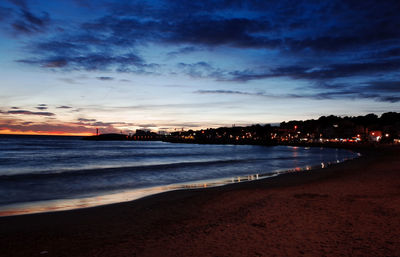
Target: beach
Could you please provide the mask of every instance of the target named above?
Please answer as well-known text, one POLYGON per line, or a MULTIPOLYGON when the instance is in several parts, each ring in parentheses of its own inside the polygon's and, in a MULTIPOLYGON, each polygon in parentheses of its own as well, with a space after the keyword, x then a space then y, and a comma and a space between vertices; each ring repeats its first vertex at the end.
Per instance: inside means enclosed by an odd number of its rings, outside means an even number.
POLYGON ((334 165, 324 169, 285 174, 272 178, 211 188, 173 191, 147 197, 130 202, 69 211, 6 217, 0 217, 0 242, 1 256, 400 256, 400 149, 396 147, 376 147, 362 150, 363 156, 357 159, 334 165))

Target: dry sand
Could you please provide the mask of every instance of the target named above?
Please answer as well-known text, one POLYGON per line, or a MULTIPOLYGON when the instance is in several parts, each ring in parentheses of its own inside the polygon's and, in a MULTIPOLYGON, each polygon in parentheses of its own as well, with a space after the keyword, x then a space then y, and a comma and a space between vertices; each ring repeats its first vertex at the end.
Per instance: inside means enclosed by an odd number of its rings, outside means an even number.
POLYGON ((131 256, 400 256, 400 148, 385 148, 365 150, 365 157, 316 171, 286 174, 273 178, 215 188, 169 192, 145 198, 131 202, 78 210, 0 218, 0 256, 8 257, 15 256, 131 256))

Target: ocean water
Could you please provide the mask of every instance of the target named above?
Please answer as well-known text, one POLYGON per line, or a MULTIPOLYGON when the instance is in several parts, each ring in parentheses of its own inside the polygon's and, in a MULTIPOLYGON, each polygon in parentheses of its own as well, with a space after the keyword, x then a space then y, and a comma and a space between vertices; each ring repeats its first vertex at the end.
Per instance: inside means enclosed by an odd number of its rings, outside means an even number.
POLYGON ((243 177, 259 174, 272 175, 279 171, 318 165, 322 163, 336 162, 356 157, 357 154, 346 150, 326 148, 312 148, 281 146, 266 147, 262 146, 177 144, 151 141, 85 141, 78 137, 34 136, 22 136, 0 135, 0 215, 14 214, 63 209, 70 209, 126 200, 161 191, 198 184, 205 185, 211 181, 236 181, 243 177), (119 197, 106 198, 111 195, 119 197), (180 185, 174 188, 170 185, 180 185), (34 211, 32 206, 36 206, 34 211))

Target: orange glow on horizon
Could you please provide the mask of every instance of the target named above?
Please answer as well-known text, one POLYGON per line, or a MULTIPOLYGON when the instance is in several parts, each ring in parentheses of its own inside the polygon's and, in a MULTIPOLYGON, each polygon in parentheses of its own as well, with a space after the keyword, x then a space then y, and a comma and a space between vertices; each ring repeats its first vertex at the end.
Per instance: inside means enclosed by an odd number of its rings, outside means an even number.
POLYGON ((62 136, 90 136, 94 135, 94 133, 82 132, 72 133, 61 131, 17 131, 6 129, 0 129, 0 134, 13 135, 52 135, 57 136, 55 135, 62 136))

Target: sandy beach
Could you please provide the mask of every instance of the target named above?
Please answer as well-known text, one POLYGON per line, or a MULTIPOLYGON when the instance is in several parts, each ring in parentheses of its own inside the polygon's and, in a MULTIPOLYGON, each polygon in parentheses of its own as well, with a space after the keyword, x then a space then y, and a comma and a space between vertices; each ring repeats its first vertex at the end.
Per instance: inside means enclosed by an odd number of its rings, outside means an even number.
POLYGON ((286 174, 273 178, 204 189, 174 191, 148 197, 130 202, 77 210, 0 218, 0 242, 1 256, 182 256, 400 256, 400 149, 396 146, 363 150, 363 157, 322 169, 304 172, 286 174))

